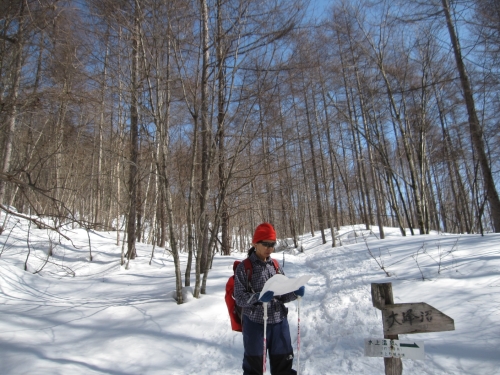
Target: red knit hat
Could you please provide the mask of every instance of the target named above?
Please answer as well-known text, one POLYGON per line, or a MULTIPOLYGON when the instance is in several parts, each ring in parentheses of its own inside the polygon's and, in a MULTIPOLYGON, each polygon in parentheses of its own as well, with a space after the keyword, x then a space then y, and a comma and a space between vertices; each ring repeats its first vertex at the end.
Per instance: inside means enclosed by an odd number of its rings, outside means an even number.
POLYGON ((269 240, 276 241, 276 233, 272 225, 268 223, 263 223, 259 225, 256 228, 253 236, 252 243, 254 244, 258 243, 260 241, 269 240))

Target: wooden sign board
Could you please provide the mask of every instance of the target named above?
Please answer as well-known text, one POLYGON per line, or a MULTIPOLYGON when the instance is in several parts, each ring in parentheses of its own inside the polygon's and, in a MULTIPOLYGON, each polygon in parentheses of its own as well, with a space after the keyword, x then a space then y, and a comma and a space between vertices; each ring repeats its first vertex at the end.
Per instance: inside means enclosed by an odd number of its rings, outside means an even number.
POLYGON ((402 304, 388 304, 383 307, 382 312, 384 335, 392 335, 418 333, 446 331, 454 330, 454 320, 440 311, 431 306, 426 303, 404 303, 402 304))
POLYGON ((407 341, 384 339, 376 339, 372 338, 370 339, 365 339, 365 344, 364 348, 365 356, 372 357, 399 358, 406 359, 423 360, 425 356, 424 342, 419 340, 407 341))

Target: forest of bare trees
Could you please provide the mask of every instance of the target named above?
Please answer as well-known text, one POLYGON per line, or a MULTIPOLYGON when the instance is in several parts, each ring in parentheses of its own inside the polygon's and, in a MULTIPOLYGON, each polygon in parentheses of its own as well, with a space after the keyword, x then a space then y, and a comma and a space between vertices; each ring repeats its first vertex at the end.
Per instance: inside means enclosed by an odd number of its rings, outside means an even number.
POLYGON ((195 298, 204 293, 213 254, 247 249, 253 228, 263 220, 274 223, 280 238, 288 238, 297 246, 298 236, 306 232, 334 235, 339 225, 360 224, 379 227, 382 239, 384 226, 399 227, 403 235, 428 234, 430 230, 454 233, 500 232, 499 168, 500 122, 500 6, 497 0, 367 1, 335 0, 313 20, 309 10, 315 0, 5 0, 0 3, 0 233, 9 215, 31 218, 37 226, 57 229, 67 225, 117 232, 117 243, 126 243, 123 258, 134 259, 137 241, 171 250, 176 267, 178 302, 182 303, 181 286, 194 284, 195 298), (180 270, 179 253, 188 253, 187 269, 180 270))

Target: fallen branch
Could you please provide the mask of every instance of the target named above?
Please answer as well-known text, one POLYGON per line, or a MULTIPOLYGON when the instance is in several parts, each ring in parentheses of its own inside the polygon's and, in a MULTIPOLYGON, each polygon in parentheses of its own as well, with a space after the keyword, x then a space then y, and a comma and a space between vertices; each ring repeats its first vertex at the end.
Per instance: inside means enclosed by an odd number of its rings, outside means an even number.
POLYGON ((61 233, 60 229, 57 227, 47 224, 40 220, 17 212, 10 209, 4 205, 0 203, 0 209, 1 209, 5 212, 15 217, 21 218, 26 220, 33 224, 34 224, 40 229, 48 229, 56 232, 64 238, 72 243, 73 246, 75 247, 71 239, 67 236, 61 233))

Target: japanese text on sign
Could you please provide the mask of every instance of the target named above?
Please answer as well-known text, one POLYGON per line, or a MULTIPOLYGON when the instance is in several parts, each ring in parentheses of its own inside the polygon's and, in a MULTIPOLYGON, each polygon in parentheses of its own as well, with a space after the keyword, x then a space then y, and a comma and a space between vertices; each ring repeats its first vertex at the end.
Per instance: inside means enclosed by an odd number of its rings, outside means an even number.
POLYGON ((413 309, 409 309, 405 312, 402 312, 402 317, 397 318, 399 314, 392 311, 391 312, 387 319, 388 326, 391 327, 396 323, 400 325, 404 323, 409 322, 412 326, 414 321, 422 323, 425 321, 430 322, 432 321, 432 310, 422 311, 415 313, 414 314, 413 309))
POLYGON ((365 356, 374 357, 379 357, 409 359, 418 359, 423 360, 425 356, 423 341, 419 341, 403 342, 399 340, 381 339, 365 339, 365 356))

